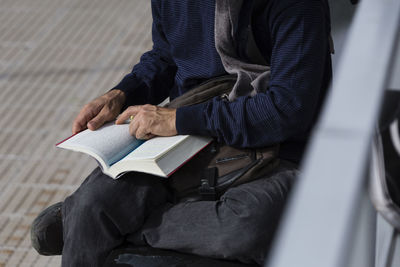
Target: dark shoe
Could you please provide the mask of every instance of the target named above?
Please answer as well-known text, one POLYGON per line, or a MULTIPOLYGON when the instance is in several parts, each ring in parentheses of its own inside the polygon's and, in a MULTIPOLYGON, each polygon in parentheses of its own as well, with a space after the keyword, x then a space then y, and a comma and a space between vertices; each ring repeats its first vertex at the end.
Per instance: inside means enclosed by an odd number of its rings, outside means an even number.
POLYGON ((44 255, 61 255, 63 246, 63 233, 61 212, 62 202, 60 202, 50 206, 41 212, 33 222, 31 228, 31 241, 32 245, 39 254, 44 255))

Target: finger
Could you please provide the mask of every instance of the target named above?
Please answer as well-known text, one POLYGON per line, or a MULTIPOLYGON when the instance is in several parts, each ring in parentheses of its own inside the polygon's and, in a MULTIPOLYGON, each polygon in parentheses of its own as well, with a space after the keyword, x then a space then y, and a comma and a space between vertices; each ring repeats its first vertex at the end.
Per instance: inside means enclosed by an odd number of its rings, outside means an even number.
POLYGON ((72 129, 72 133, 75 134, 80 132, 86 129, 86 123, 81 123, 81 121, 76 121, 76 119, 73 123, 72 129))
POLYGON ((152 134, 146 131, 148 130, 144 127, 139 127, 136 132, 136 138, 141 140, 145 140, 148 139, 148 137, 152 134))
POLYGON ((90 120, 87 124, 87 128, 88 128, 91 130, 95 130, 104 125, 104 123, 109 121, 113 119, 112 113, 111 112, 108 108, 104 107, 103 107, 101 111, 97 114, 97 116, 90 120))
POLYGON ((148 133, 148 134, 145 135, 144 138, 141 139, 148 140, 156 136, 156 135, 148 133))
POLYGON ((129 130, 130 134, 136 138, 137 139, 145 140, 154 137, 149 131, 149 128, 143 120, 139 117, 135 117, 135 119, 130 123, 129 130))
POLYGON ((89 110, 85 108, 81 110, 81 111, 78 115, 73 122, 72 130, 73 134, 75 134, 87 128, 87 122, 94 117, 93 112, 89 111, 89 110))
POLYGON ((137 128, 138 129, 140 124, 139 119, 137 116, 136 118, 135 118, 130 122, 129 129, 130 135, 136 137, 137 128))
POLYGON ((139 111, 141 107, 140 105, 136 106, 131 106, 129 107, 123 112, 119 115, 116 121, 116 124, 122 124, 126 122, 131 116, 135 116, 139 111))

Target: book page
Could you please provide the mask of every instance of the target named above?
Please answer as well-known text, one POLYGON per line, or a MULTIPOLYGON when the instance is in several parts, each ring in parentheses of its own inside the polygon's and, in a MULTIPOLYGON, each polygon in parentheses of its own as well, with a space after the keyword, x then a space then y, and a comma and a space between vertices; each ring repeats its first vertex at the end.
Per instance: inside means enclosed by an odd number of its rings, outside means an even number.
POLYGON ((127 155, 122 161, 126 160, 139 159, 155 159, 161 156, 167 152, 181 142, 187 138, 188 138, 188 135, 176 135, 178 136, 164 137, 156 137, 146 141, 145 143, 127 155))
POLYGON ((124 157, 137 147, 139 147, 144 141, 136 139, 129 134, 129 124, 116 125, 113 121, 105 125, 98 130, 92 131, 88 129, 71 137, 58 145, 60 147, 84 152, 88 150, 102 158, 107 165, 110 166, 124 157))

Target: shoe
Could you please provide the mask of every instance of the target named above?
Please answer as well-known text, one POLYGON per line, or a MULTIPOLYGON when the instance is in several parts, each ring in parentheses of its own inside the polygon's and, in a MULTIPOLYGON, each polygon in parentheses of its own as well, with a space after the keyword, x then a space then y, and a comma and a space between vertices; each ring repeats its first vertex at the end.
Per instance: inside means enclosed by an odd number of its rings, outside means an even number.
POLYGON ((59 202, 50 206, 41 212, 36 218, 33 222, 31 228, 31 242, 33 247, 39 254, 44 255, 61 255, 63 246, 63 234, 62 219, 61 212, 62 202, 59 202))

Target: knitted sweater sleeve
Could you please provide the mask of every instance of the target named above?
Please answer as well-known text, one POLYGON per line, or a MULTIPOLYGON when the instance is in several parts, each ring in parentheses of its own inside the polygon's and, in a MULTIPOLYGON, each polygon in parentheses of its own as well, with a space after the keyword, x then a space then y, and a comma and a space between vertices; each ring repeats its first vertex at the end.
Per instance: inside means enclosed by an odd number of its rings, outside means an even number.
POLYGON ((123 78, 121 82, 116 85, 113 89, 120 89, 125 93, 127 100, 126 106, 149 103, 152 104, 157 104, 159 103, 169 96, 169 92, 173 84, 176 71, 176 66, 169 52, 169 45, 163 33, 161 23, 160 1, 152 0, 152 14, 153 18, 152 31, 153 46, 151 50, 142 55, 139 63, 134 66, 132 71, 123 78))
MULTIPOLYGON (((328 42, 329 31, 328 20, 322 1, 314 0, 306 0, 302 1, 293 1, 285 6, 273 6, 266 19, 266 23, 271 35, 272 52, 271 57, 271 75, 270 86, 266 93, 259 93, 253 97, 239 97, 235 102, 227 102, 217 98, 210 102, 188 107, 178 108, 177 113, 176 126, 179 134, 194 134, 214 136, 221 142, 238 147, 260 147, 281 142, 305 133, 310 127, 316 112, 320 91, 322 86, 325 63, 329 55, 328 42)), ((280 3, 290 1, 274 1, 280 3)))

